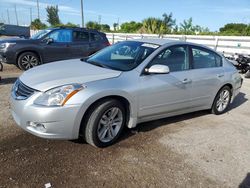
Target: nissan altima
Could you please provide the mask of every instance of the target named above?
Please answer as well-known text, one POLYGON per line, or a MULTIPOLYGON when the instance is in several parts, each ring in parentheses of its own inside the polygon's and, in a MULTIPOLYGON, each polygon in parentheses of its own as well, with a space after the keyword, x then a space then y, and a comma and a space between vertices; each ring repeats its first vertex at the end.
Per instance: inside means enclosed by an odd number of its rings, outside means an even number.
POLYGON ((240 90, 242 83, 242 79, 232 64, 226 60, 223 56, 209 48, 196 44, 179 41, 173 41, 161 39, 144 39, 120 42, 104 49, 88 58, 62 61, 36 67, 24 72, 13 85, 11 100, 11 109, 12 115, 17 125, 30 133, 43 138, 56 139, 76 139, 81 137, 88 143, 97 147, 105 147, 114 143, 118 138, 124 127, 133 128, 139 123, 196 111, 209 109, 214 114, 218 115, 227 111, 228 107, 240 90))

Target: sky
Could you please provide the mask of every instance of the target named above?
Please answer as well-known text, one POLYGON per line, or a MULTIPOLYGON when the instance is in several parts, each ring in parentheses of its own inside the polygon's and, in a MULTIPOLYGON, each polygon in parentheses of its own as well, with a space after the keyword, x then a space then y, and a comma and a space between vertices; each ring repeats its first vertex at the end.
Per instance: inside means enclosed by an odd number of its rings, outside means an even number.
MULTIPOLYGON (((85 24, 89 20, 98 22, 101 17, 101 23, 112 25, 116 22, 122 23, 130 21, 141 21, 145 18, 150 17, 157 17, 161 18, 163 13, 172 13, 178 24, 191 17, 193 18, 193 23, 204 27, 208 27, 211 31, 215 31, 227 23, 250 23, 250 0, 104 0, 83 0, 85 24)), ((20 25, 29 25, 30 21, 30 8, 32 11, 32 19, 37 18, 36 0, 0 0, 0 22, 8 23, 7 9, 9 11, 10 23, 12 24, 16 24, 15 9, 14 7, 16 6, 18 20, 20 25)), ((46 13, 45 8, 49 5, 59 5, 59 14, 60 18, 63 23, 71 22, 77 24, 81 24, 80 4, 80 0, 39 0, 41 21, 46 22, 46 13)))

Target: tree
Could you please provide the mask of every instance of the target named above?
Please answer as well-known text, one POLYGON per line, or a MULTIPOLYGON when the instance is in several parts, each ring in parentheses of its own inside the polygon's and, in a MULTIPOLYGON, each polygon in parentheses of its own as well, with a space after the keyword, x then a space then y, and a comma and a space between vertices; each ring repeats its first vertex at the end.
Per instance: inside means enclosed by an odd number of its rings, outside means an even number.
POLYGON ((139 22, 132 21, 130 22, 126 22, 120 25, 122 26, 120 28, 121 32, 130 33, 134 33, 138 31, 143 25, 143 24, 139 22))
POLYGON ((114 32, 115 31, 117 31, 118 27, 119 24, 117 23, 113 23, 114 32))
POLYGON ((58 12, 59 12, 57 4, 56 6, 47 6, 46 10, 47 12, 47 20, 49 24, 50 22, 51 26, 56 26, 60 24, 61 23, 59 17, 58 12))
POLYGON ((219 29, 220 30, 220 34, 225 35, 246 35, 246 31, 248 27, 248 25, 241 23, 230 23, 225 25, 223 25, 225 26, 219 29))
POLYGON ((31 28, 31 29, 35 30, 39 30, 47 28, 47 25, 43 23, 42 23, 40 19, 36 19, 32 21, 30 26, 31 28))
POLYGON ((142 31, 143 31, 150 34, 157 34, 162 35, 160 34, 165 34, 167 29, 166 26, 162 20, 158 18, 151 17, 143 20, 143 24, 142 31))
POLYGON ((195 33, 195 29, 193 25, 193 21, 192 18, 187 19, 189 20, 184 20, 183 23, 180 24, 180 29, 181 33, 186 34, 193 34, 195 33))
POLYGON ((56 27, 80 27, 79 24, 76 24, 69 22, 65 24, 61 23, 57 25, 54 26, 56 27))
POLYGON ((165 24, 167 31, 167 32, 171 32, 171 31, 176 24, 176 19, 173 19, 173 16, 172 11, 169 15, 165 13, 161 16, 163 16, 163 23, 165 24))
POLYGON ((110 26, 107 24, 101 24, 101 31, 106 32, 110 32, 110 26))
POLYGON ((145 32, 153 34, 157 34, 161 35, 164 34, 171 33, 173 29, 176 24, 176 20, 174 18, 173 20, 173 15, 171 12, 169 15, 165 13, 161 16, 163 17, 162 19, 158 18, 151 17, 144 19, 142 23, 143 23, 143 27, 142 27, 141 31, 145 31, 145 32))
POLYGON ((100 30, 101 28, 101 24, 100 26, 97 22, 91 21, 90 21, 86 23, 86 28, 91 29, 95 29, 100 30))

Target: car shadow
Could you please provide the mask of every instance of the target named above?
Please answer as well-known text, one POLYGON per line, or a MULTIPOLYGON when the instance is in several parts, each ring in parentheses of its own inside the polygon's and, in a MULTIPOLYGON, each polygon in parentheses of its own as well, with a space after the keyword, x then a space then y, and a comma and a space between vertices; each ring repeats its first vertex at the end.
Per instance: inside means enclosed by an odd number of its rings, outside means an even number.
POLYGON ((8 78, 1 78, 0 81, 0 85, 13 84, 17 79, 17 77, 10 77, 8 78))
POLYGON ((236 96, 236 97, 233 102, 232 105, 231 103, 228 110, 231 110, 240 106, 244 103, 248 101, 248 98, 246 98, 246 94, 241 92, 236 96))
POLYGON ((250 174, 249 172, 241 183, 240 182, 239 188, 250 188, 250 174))

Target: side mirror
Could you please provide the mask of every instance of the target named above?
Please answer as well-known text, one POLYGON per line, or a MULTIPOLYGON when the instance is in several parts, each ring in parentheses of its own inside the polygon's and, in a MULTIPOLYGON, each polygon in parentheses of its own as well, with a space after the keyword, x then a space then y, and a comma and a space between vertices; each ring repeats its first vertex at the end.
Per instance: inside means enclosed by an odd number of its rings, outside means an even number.
POLYGON ((47 40, 47 44, 50 44, 54 42, 55 41, 51 38, 48 38, 47 40))
POLYGON ((168 74, 170 71, 168 66, 164 65, 157 64, 152 66, 144 71, 147 73, 150 74, 168 74))

